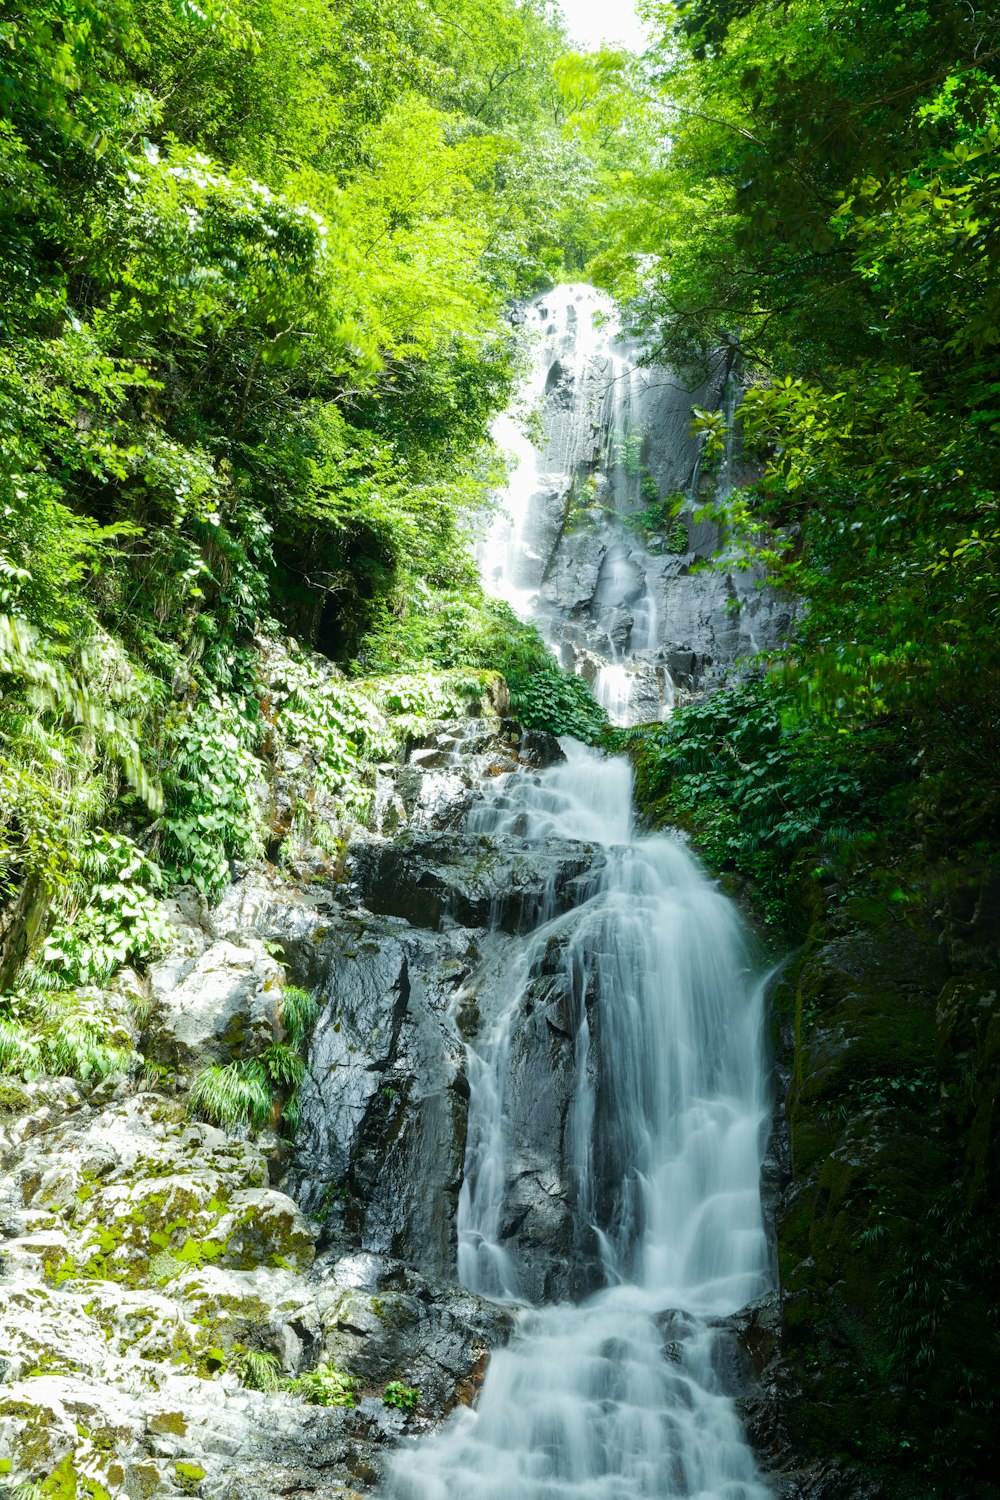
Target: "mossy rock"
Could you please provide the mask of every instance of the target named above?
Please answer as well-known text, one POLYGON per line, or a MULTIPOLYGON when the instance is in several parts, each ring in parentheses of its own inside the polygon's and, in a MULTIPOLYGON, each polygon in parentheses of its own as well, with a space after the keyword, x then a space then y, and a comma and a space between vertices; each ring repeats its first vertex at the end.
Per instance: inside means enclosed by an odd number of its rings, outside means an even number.
POLYGON ((28 1112, 33 1106, 32 1097, 23 1088, 7 1079, 0 1078, 0 1117, 12 1116, 28 1112))
POLYGON ((264 1266, 300 1271, 307 1270, 315 1258, 315 1239, 308 1222, 290 1198, 273 1190, 234 1195, 230 1210, 219 1222, 216 1236, 226 1244, 219 1264, 228 1268, 252 1270, 264 1266))

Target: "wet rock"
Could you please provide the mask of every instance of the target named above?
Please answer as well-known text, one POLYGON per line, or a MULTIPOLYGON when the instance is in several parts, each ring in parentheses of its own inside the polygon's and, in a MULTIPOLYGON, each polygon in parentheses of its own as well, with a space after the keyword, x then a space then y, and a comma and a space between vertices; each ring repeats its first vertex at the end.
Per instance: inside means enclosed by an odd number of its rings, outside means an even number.
POLYGON ((511 1312, 458 1287, 445 1285, 377 1255, 353 1255, 321 1263, 316 1269, 322 1285, 324 1355, 340 1367, 352 1370, 364 1384, 380 1389, 393 1378, 420 1390, 423 1410, 444 1410, 461 1403, 465 1388, 487 1350, 505 1344, 514 1322, 511 1312))
POLYGON ((515 842, 469 835, 430 836, 413 830, 392 841, 370 840, 353 843, 349 857, 349 874, 362 904, 372 911, 404 918, 413 925, 434 930, 447 920, 469 927, 497 927, 514 933, 534 924, 544 897, 556 911, 566 909, 576 896, 575 882, 589 870, 593 857, 571 842, 554 840, 543 851, 527 851, 515 842))
POLYGON ((468 936, 457 931, 436 941, 399 923, 359 918, 324 981, 324 1003, 314 1034, 301 1095, 301 1122, 288 1184, 307 1209, 324 1223, 326 1233, 384 1255, 405 1251, 412 1264, 439 1275, 451 1275, 455 1262, 454 1227, 465 1140, 465 1090, 459 1086, 464 1057, 454 1012, 454 996, 469 968, 468 936))
POLYGON ((557 739, 552 735, 544 731, 527 730, 522 733, 518 749, 519 759, 526 765, 536 769, 541 769, 557 763, 565 758, 557 739))

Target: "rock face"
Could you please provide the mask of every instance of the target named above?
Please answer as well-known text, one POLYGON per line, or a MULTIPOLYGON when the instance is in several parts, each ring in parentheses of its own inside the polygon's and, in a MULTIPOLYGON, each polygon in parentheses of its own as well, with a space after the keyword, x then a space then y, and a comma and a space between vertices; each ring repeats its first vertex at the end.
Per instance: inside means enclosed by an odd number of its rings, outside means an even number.
POLYGON ((149 1039, 147 1054, 155 1061, 181 1067, 228 1062, 231 1058, 260 1051, 278 1032, 282 972, 280 966, 257 939, 248 938, 239 943, 219 939, 195 955, 190 952, 190 945, 153 966, 148 980, 158 1012, 157 1032, 149 1039))
POLYGON ((903 916, 887 902, 816 915, 809 940, 781 981, 775 994, 776 1053, 788 1084, 789 1168, 775 1205, 783 1316, 782 1338, 766 1362, 760 1394, 752 1399, 751 1433, 772 1470, 796 1474, 793 1495, 866 1500, 870 1497, 948 1495, 950 1500, 988 1500, 998 1494, 997 1426, 990 1416, 1000 1375, 997 1290, 998 1041, 1000 1037, 1000 976, 982 960, 1000 937, 1000 922, 978 921, 974 940, 929 891, 925 908, 903 916))
POLYGON ((623 660, 640 680, 658 667, 667 667, 676 686, 694 690, 722 679, 737 661, 776 646, 788 633, 791 622, 791 605, 763 587, 763 569, 741 566, 735 556, 731 566, 695 567, 712 556, 715 541, 710 539, 679 553, 652 550, 623 522, 597 512, 577 529, 555 532, 544 539, 550 559, 540 591, 541 617, 549 634, 562 643, 563 664, 574 669, 592 659, 595 680, 602 664, 623 660), (562 600, 574 600, 569 619, 562 618, 562 600))

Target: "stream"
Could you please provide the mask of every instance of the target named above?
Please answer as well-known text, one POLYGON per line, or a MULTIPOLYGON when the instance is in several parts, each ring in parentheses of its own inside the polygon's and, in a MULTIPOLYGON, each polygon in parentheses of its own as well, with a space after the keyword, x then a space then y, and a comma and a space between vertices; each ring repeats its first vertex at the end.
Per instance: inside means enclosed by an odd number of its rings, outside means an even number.
MULTIPOLYGON (((770 1113, 763 1041, 763 991, 738 914, 675 835, 640 835, 634 825, 631 771, 627 762, 563 740, 564 761, 541 771, 512 771, 493 780, 467 816, 467 833, 519 847, 528 859, 557 843, 575 844, 586 857, 569 903, 544 889, 515 958, 492 983, 493 1004, 467 1054, 469 1112, 465 1167, 458 1207, 458 1275, 464 1287, 516 1310, 510 1345, 492 1354, 476 1409, 460 1408, 436 1435, 401 1448, 387 1490, 394 1500, 759 1500, 771 1493, 761 1481, 725 1385, 720 1322, 769 1288, 772 1270, 758 1187, 770 1113), (573 1091, 561 1137, 561 1175, 571 1202, 578 1300, 538 1300, 544 1277, 511 1247, 513 1188, 532 1166, 512 1124, 509 1096, 517 1081, 511 1037, 541 983, 550 1001, 550 1027, 572 1045, 573 1091)), ((507 503, 480 555, 486 584, 539 624, 563 659, 572 637, 543 593, 548 570, 531 516, 539 497, 574 484, 590 446, 617 505, 636 504, 621 461, 640 377, 608 335, 596 293, 563 288, 561 321, 540 301, 533 310, 542 338, 531 380, 565 393, 545 448, 520 443, 507 503), (556 377, 551 374, 553 336, 559 340, 556 377)), ((651 586, 636 584, 611 545, 605 600, 628 612, 628 630, 611 631, 605 656, 588 646, 594 681, 621 721, 629 721, 632 680, 645 673, 658 683, 658 713, 670 711, 673 684, 667 665, 655 660, 657 612, 651 586)))

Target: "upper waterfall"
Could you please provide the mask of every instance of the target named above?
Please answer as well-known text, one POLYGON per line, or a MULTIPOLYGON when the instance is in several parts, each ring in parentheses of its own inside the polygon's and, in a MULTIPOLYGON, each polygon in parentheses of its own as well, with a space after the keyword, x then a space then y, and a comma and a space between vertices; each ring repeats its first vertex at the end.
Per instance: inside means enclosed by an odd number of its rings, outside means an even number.
MULTIPOLYGON (((699 479, 700 447, 691 430, 691 407, 731 405, 734 387, 728 361, 721 355, 707 375, 686 378, 668 368, 640 364, 640 351, 623 335, 610 299, 587 285, 571 283, 541 294, 519 311, 530 359, 515 411, 498 418, 493 435, 508 457, 511 472, 492 523, 477 552, 486 592, 506 599, 520 616, 536 623, 565 668, 583 675, 616 724, 658 719, 673 706, 677 687, 688 689, 775 642, 787 625, 787 608, 761 588, 754 568, 696 570, 720 545, 718 529, 700 518, 692 499, 699 479)), ((740 478, 731 455, 717 483, 725 488, 740 478)))

